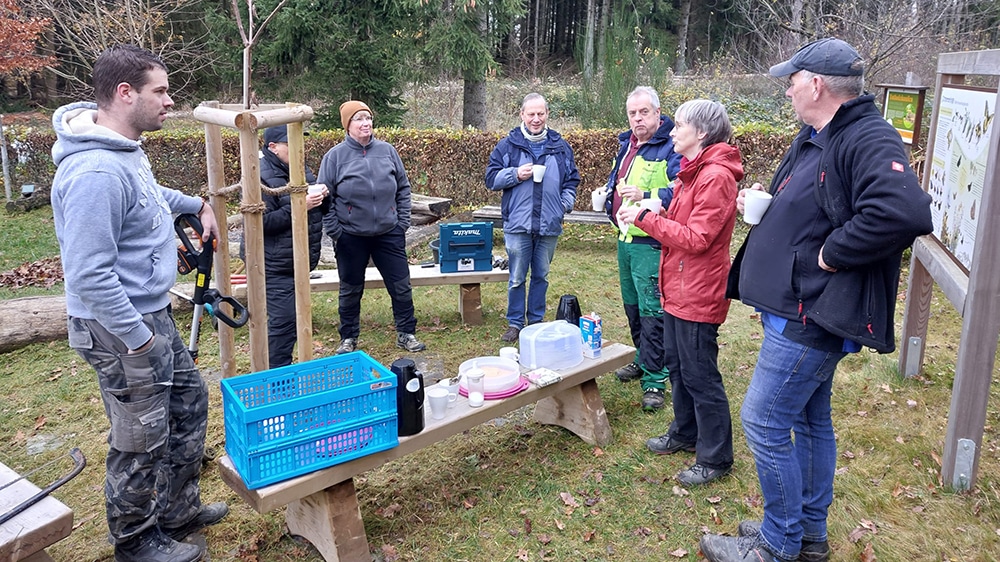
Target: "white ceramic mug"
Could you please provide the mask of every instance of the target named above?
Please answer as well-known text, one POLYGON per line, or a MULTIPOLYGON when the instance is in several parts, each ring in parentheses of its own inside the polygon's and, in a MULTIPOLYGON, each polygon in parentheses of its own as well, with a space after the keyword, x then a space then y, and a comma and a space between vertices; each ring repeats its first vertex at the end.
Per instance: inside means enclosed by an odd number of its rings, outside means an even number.
POLYGON ((438 386, 447 390, 449 395, 448 408, 452 408, 455 406, 459 393, 460 385, 459 381, 460 381, 459 377, 447 378, 440 381, 438 386), (452 382, 454 384, 447 384, 452 382))
POLYGON ((657 197, 653 196, 642 200, 639 204, 640 207, 644 209, 648 209, 655 214, 659 214, 662 208, 662 200, 657 197))
POLYGON ((599 212, 604 210, 605 205, 609 192, 604 186, 600 188, 596 189, 592 192, 592 207, 594 211, 599 212))
POLYGON ((532 166, 533 182, 542 182, 545 173, 546 165, 536 165, 538 164, 532 166))
POLYGON ((502 358, 509 359, 515 362, 519 362, 519 352, 517 348, 513 347, 504 347, 499 349, 499 356, 502 358))
POLYGON ((746 190, 744 197, 744 221, 749 224, 754 225, 759 223, 769 206, 772 199, 772 195, 764 191, 758 190, 746 190))
POLYGON ((439 420, 444 418, 450 401, 453 401, 447 389, 436 386, 427 390, 426 394, 429 402, 433 419, 439 420))

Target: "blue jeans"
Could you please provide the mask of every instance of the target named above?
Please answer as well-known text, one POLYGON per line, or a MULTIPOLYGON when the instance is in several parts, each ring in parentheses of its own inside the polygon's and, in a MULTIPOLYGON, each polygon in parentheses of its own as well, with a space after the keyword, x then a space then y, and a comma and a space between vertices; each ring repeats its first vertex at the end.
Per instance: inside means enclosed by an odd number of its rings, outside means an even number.
POLYGON ((520 329, 525 326, 525 297, 527 292, 527 324, 543 321, 546 309, 547 278, 558 240, 558 236, 544 236, 527 233, 505 233, 504 236, 509 265, 508 302, 507 319, 509 325, 520 329), (530 287, 526 290, 525 283, 530 267, 530 287))
POLYGON ((837 454, 831 411, 832 382, 836 366, 847 353, 820 351, 791 341, 764 322, 764 337, 755 370, 741 410, 741 418, 748 446, 754 456, 764 501, 764 517, 761 533, 769 548, 779 557, 790 560, 797 558, 802 540, 817 542, 827 540, 827 512, 833 498, 833 484, 837 454))

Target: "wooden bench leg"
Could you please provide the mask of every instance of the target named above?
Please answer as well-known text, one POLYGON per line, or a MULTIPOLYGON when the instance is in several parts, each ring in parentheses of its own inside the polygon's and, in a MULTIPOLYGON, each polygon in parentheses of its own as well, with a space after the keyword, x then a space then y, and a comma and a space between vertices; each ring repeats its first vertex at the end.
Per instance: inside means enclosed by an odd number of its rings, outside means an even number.
POLYGON ((471 325, 483 325, 482 315, 481 286, 478 282, 471 284, 461 284, 459 287, 459 310, 463 323, 471 325))
POLYGON ((54 562, 53 558, 47 554, 44 550, 42 550, 26 558, 21 559, 21 562, 54 562))
POLYGON ((603 403, 595 380, 589 380, 579 385, 538 401, 535 406, 534 419, 540 423, 561 426, 573 432, 589 444, 604 446, 612 441, 612 433, 603 403))
POLYGON ((286 514, 286 521, 290 532, 309 540, 327 562, 344 562, 367 561, 372 560, 352 478, 324 490, 288 504, 286 514))

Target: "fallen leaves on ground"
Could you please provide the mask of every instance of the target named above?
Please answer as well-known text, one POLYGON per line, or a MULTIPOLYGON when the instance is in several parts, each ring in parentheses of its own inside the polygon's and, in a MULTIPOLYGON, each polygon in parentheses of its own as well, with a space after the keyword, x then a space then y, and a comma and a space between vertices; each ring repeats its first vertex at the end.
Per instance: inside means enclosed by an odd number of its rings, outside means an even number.
POLYGON ((63 280, 63 273, 60 257, 54 257, 23 264, 11 270, 0 273, 0 286, 13 288, 34 287, 50 288, 63 280))
POLYGON ((860 556, 860 562, 876 562, 876 557, 874 553, 873 547, 871 543, 867 543, 863 551, 860 556))
POLYGON ((669 553, 676 558, 683 558, 687 557, 689 551, 685 549, 681 548, 677 548, 669 553))
POLYGON ((580 505, 570 492, 561 492, 560 497, 564 503, 566 505, 573 508, 579 508, 580 505))

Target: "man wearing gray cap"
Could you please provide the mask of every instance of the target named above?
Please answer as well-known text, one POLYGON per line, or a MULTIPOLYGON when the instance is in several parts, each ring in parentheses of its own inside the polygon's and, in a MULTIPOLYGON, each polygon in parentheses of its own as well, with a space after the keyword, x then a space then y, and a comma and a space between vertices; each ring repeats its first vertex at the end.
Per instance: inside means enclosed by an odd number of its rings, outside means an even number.
MULTIPOLYGON (((831 413, 832 382, 836 365, 847 354, 868 346, 883 354, 894 350, 894 311, 902 252, 919 235, 931 232, 930 200, 910 167, 899 135, 881 117, 871 95, 864 92, 864 63, 854 48, 840 40, 828 38, 806 44, 789 60, 770 68, 771 76, 789 78, 788 97, 803 126, 779 165, 768 190, 773 197, 761 221, 751 229, 731 268, 728 295, 760 310, 764 334, 758 360, 740 415, 748 445, 754 456, 764 502, 764 521, 743 521, 736 536, 706 535, 701 538, 700 550, 710 562, 828 561, 830 556, 826 519, 832 501, 837 452, 831 413)), ((738 195, 737 208, 742 213, 746 190, 738 195)), ((750 189, 764 190, 759 183, 750 189)))

